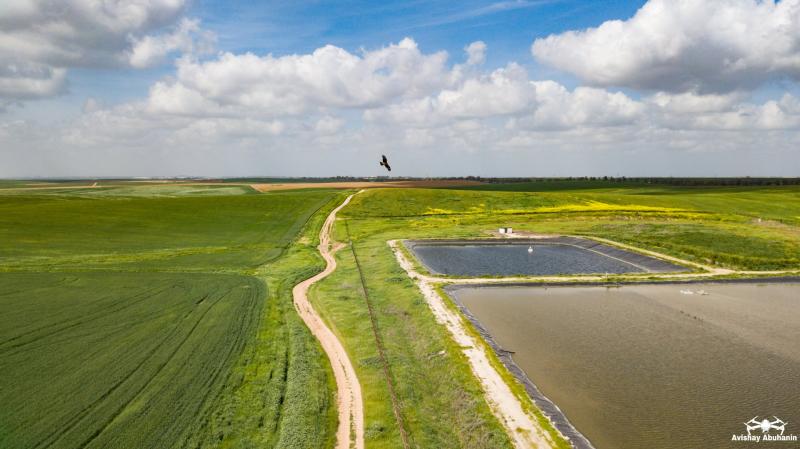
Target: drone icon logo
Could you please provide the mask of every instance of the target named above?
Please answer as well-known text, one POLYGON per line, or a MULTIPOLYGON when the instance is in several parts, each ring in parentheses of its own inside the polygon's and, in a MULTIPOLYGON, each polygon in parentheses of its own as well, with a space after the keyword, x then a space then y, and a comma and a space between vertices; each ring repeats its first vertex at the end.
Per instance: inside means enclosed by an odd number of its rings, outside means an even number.
POLYGON ((745 424, 748 435, 755 430, 761 430, 762 435, 770 432, 773 430, 778 430, 782 436, 785 430, 786 422, 773 415, 774 420, 765 419, 758 421, 757 416, 748 420, 745 424))
POLYGON ((772 416, 773 419, 766 418, 760 419, 757 415, 748 421, 744 422, 746 433, 732 435, 731 441, 742 441, 758 443, 765 442, 798 442, 798 436, 794 434, 785 434, 788 422, 781 419, 776 416, 772 416))

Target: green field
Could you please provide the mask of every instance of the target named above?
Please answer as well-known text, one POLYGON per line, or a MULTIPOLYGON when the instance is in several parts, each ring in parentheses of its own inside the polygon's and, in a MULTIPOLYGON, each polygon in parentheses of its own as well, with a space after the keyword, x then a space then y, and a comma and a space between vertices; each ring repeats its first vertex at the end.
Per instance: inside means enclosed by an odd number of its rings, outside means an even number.
POLYGON ((358 198, 344 214, 362 225, 355 230, 360 236, 394 228, 403 230, 390 234, 395 238, 418 237, 468 237, 485 236, 487 232, 503 225, 534 232, 597 236, 647 248, 690 260, 738 269, 763 270, 786 270, 800 267, 800 189, 796 186, 772 187, 716 187, 620 186, 599 182, 592 186, 581 183, 575 188, 568 188, 560 183, 537 183, 487 185, 456 190, 413 190, 399 189, 368 192, 358 198))
MULTIPOLYGON (((291 287, 323 268, 315 247, 322 220, 349 192, 315 189, 260 194, 246 186, 226 184, 200 186, 112 183, 94 188, 79 188, 87 182, 68 181, 43 190, 23 190, 24 183, 6 182, 0 192, 0 404, 0 448, 332 448, 336 424, 334 386, 327 359, 292 307, 291 287)), ((511 448, 501 424, 494 418, 461 351, 435 321, 420 293, 396 262, 386 242, 392 238, 482 238, 501 225, 532 232, 598 236, 721 267, 754 270, 800 270, 800 187, 681 187, 579 181, 496 184, 454 189, 373 189, 357 195, 341 213, 335 228, 336 240, 353 244, 337 252, 338 270, 311 290, 311 300, 344 344, 355 366, 364 395, 366 440, 368 448, 402 448, 401 426, 413 448, 511 448), (385 357, 381 359, 371 323, 368 301, 385 357), (359 274, 353 248, 364 270, 359 274), (389 399, 392 384, 397 401, 389 399)))
POLYGON ((7 273, 2 276, 0 342, 0 370, 4 386, 1 396, 0 420, 3 424, 3 447, 168 447, 191 436, 212 408, 232 366, 257 325, 257 312, 265 293, 263 283, 252 277, 225 275, 109 273, 52 274, 7 273))
POLYGON ((61 193, 0 197, 0 270, 19 269, 72 270, 76 268, 121 268, 133 270, 212 271, 253 269, 273 259, 283 251, 312 214, 333 197, 329 191, 278 193, 263 195, 236 195, 131 197, 112 195, 89 198, 61 193))
MULTIPOLYGON (((485 237, 499 226, 511 226, 524 231, 599 236, 682 257, 740 269, 800 269, 800 187, 689 188, 654 186, 622 186, 599 183, 530 183, 451 189, 391 189, 369 190, 356 196, 342 214, 336 229, 337 241, 352 241, 364 270, 365 281, 389 365, 390 378, 396 383, 403 421, 413 447, 511 447, 501 429, 479 397, 479 388, 459 350, 434 321, 420 293, 398 265, 386 242, 392 239, 417 238, 468 238, 485 237)), ((402 448, 398 423, 393 414, 375 340, 371 336, 368 311, 351 250, 338 252, 339 269, 311 292, 317 307, 325 314, 352 353, 367 405, 366 409, 367 447, 402 448)))
POLYGON ((329 447, 335 424, 330 372, 320 348, 294 312, 288 290, 295 281, 322 268, 307 237, 319 231, 317 212, 324 214, 340 200, 338 192, 318 191, 257 194, 237 186, 207 187, 198 194, 195 187, 126 185, 105 189, 53 189, 0 193, 0 398, 0 448, 96 448, 329 447), (308 243, 297 242, 302 235, 308 243))

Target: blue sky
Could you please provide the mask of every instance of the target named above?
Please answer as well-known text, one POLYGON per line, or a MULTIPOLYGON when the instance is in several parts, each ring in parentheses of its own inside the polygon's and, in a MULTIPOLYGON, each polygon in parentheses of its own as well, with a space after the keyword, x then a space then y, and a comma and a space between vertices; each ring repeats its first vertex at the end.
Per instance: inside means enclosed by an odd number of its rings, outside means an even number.
POLYGON ((290 175, 294 176, 375 175, 374 154, 391 153, 398 175, 568 176, 593 175, 786 175, 800 173, 800 0, 650 0, 360 1, 124 0, 103 5, 92 0, 64 0, 64 8, 55 15, 46 0, 17 0, 0 8, 0 176, 290 175))
MULTIPOLYGON (((237 53, 252 52, 260 55, 269 54, 279 55, 307 53, 328 43, 355 52, 362 48, 375 49, 411 36, 424 52, 448 51, 452 63, 463 59, 463 48, 473 41, 482 40, 491 48, 486 63, 487 67, 500 67, 512 60, 529 68, 535 78, 556 79, 568 85, 575 85, 574 77, 538 65, 530 54, 530 46, 535 38, 565 31, 596 26, 609 19, 623 19, 632 16, 644 2, 627 0, 477 1, 326 1, 278 1, 256 2, 244 0, 197 0, 189 5, 188 15, 200 18, 204 27, 217 34, 217 50, 237 53)), ((112 105, 144 96, 152 84, 174 70, 168 65, 145 70, 79 70, 70 75, 69 92, 57 101, 44 105, 30 105, 28 111, 18 110, 20 117, 56 120, 79 113, 88 96, 112 105)))
POLYGON ((523 62, 531 62, 529 47, 535 38, 568 30, 596 26, 606 20, 630 17, 642 5, 642 1, 619 0, 485 1, 355 1, 280 1, 258 2, 237 0, 227 1, 199 0, 191 6, 191 12, 201 18, 206 26, 218 34, 220 48, 227 51, 283 54, 308 52, 329 43, 354 51, 361 47, 374 48, 412 36, 425 51, 444 50, 459 56, 463 47, 473 41, 482 40, 496 50, 492 60, 499 66, 511 58, 523 62))

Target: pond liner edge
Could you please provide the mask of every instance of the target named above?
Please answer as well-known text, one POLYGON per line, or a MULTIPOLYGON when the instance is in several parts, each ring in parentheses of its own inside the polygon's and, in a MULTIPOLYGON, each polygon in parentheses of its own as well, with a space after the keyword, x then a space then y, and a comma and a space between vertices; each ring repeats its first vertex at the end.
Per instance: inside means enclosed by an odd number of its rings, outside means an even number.
POLYGON ((536 406, 559 432, 567 439, 574 449, 596 449, 591 443, 569 420, 561 409, 551 400, 544 395, 527 375, 516 363, 510 353, 499 345, 488 331, 481 323, 457 297, 453 292, 452 286, 445 286, 444 290, 454 303, 462 314, 466 317, 510 373, 522 384, 526 392, 536 406))
POLYGON ((626 286, 651 285, 679 285, 702 284, 757 284, 800 283, 800 276, 792 275, 788 276, 758 277, 726 278, 718 279, 708 278, 677 280, 673 279, 651 280, 601 281, 549 281, 545 282, 525 281, 502 283, 490 282, 482 283, 460 284, 456 283, 443 286, 444 290, 448 293, 467 288, 494 288, 517 287, 597 287, 616 288, 626 286))
POLYGON ((621 287, 627 285, 658 285, 671 284, 675 285, 690 284, 748 284, 771 283, 795 283, 800 282, 800 276, 782 276, 767 278, 744 278, 711 280, 707 279, 662 282, 654 281, 640 281, 605 283, 591 282, 584 282, 578 283, 568 282, 528 283, 490 284, 454 284, 443 286, 442 289, 472 325, 506 368, 523 386, 530 398, 557 430, 568 439, 574 449, 596 449, 591 443, 569 420, 561 409, 551 400, 541 392, 535 384, 521 368, 515 362, 510 352, 504 349, 496 342, 491 334, 458 298, 456 291, 469 288, 544 287, 621 287))
MULTIPOLYGON (((560 245, 576 247, 588 251, 594 252, 602 256, 619 260, 625 263, 644 268, 646 273, 653 274, 687 272, 691 270, 686 266, 654 256, 643 254, 631 250, 620 248, 588 238, 572 236, 559 236, 544 238, 486 239, 408 239, 402 240, 403 245, 412 253, 415 259, 421 263, 430 274, 442 275, 442 274, 428 266, 415 250, 416 246, 459 246, 474 245, 478 246, 509 245, 548 245, 555 246, 560 245)), ((574 273, 578 274, 593 274, 591 273, 574 273)))

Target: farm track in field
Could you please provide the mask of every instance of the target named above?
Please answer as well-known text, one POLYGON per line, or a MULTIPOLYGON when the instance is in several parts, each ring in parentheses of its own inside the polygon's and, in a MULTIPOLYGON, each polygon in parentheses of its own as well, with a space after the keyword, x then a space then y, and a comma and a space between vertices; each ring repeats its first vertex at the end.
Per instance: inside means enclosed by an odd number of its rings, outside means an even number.
POLYGON ((345 220, 345 227, 348 241, 359 276, 363 297, 367 308, 375 344, 381 361, 382 369, 392 403, 392 409, 404 449, 408 449, 410 446, 409 438, 402 412, 402 407, 396 391, 396 387, 393 379, 384 344, 380 332, 377 321, 376 314, 369 296, 365 276, 354 245, 351 238, 347 222, 345 220))
MULTIPOLYGON (((457 189, 370 189, 335 209, 348 193, 308 189, 257 193, 247 185, 114 185, 70 190, 70 186, 32 191, 0 191, 0 405, 0 448, 83 449, 126 447, 145 449, 208 449, 258 447, 305 449, 377 447, 403 449, 401 432, 406 429, 410 447, 506 449, 521 445, 516 424, 498 419, 463 351, 465 346, 434 318, 426 292, 421 293, 386 242, 403 238, 481 238, 502 225, 533 233, 596 236, 703 264, 731 277, 800 270, 800 199, 797 188, 676 188, 656 185, 583 187, 566 182, 462 186, 457 189), (349 221, 353 255, 332 239, 336 212, 349 221), (294 290, 306 278, 313 286, 314 306, 327 321, 295 299, 294 290), (305 327, 311 315, 328 330, 326 322, 337 331, 317 340, 305 327), (333 349, 332 374, 322 348, 333 349), (366 303, 358 291, 359 275, 367 293, 366 303), (354 401, 354 384, 363 398, 354 401)), ((560 449, 569 447, 553 429, 543 428, 541 437, 560 449)))
POLYGON ((332 230, 338 212, 348 204, 355 194, 347 197, 344 202, 332 211, 325 221, 320 232, 318 250, 326 262, 326 266, 323 271, 295 286, 293 292, 295 307, 303 320, 322 346, 330 361, 337 386, 337 400, 339 420, 336 442, 336 449, 364 448, 364 415, 361 388, 353 366, 343 345, 314 309, 308 298, 308 292, 311 286, 325 278, 335 271, 336 267, 335 253, 341 248, 341 244, 333 243, 332 230))
POLYGON ((240 187, 200 190, 168 188, 164 193, 131 187, 71 191, 56 189, 27 194, 0 193, 0 386, 0 447, 20 449, 91 449, 111 447, 167 448, 276 447, 291 449, 329 447, 336 426, 324 355, 293 311, 290 286, 317 261, 310 246, 303 243, 319 227, 340 193, 329 191, 277 192, 264 195, 240 187))

